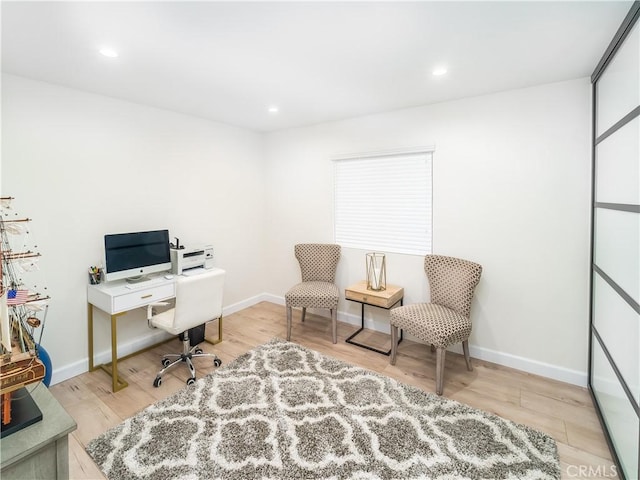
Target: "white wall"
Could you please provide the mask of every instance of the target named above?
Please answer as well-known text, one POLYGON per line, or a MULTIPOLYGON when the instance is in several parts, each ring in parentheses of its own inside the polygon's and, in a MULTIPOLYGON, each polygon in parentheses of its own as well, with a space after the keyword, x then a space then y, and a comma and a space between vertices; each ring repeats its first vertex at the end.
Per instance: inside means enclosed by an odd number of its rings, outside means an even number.
MULTIPOLYGON (((269 265, 278 266, 266 288, 277 299, 299 279, 299 270, 292 253, 296 242, 331 242, 333 238, 332 155, 434 145, 434 253, 458 256, 478 262, 485 267, 472 310, 474 329, 470 340, 472 355, 574 383, 586 384, 588 316, 590 161, 590 91, 588 79, 570 81, 273 133, 266 136, 268 221, 266 235, 269 265)), ((387 282, 405 286, 405 303, 427 300, 422 257, 389 254, 387 258, 387 282)), ((337 281, 341 289, 364 277, 364 250, 343 249, 337 281)), ((342 320, 358 321, 360 305, 342 300, 339 307, 342 320)), ((370 325, 388 329, 387 312, 372 308, 370 325)))
MULTIPOLYGON (((52 358, 54 369, 53 383, 87 370, 87 340, 86 299, 87 268, 100 262, 103 254, 103 234, 167 228, 184 243, 209 242, 214 245, 216 265, 227 270, 224 304, 227 308, 263 293, 260 263, 263 256, 264 185, 263 138, 260 134, 192 117, 4 74, 2 80, 2 194, 15 197, 17 211, 34 219, 31 228, 44 255, 41 266, 52 300, 42 343, 52 358)), ((119 319, 119 343, 122 354, 153 340, 141 310, 119 319)), ((99 358, 106 358, 109 342, 108 320, 96 317, 96 350, 99 358)))
MULTIPOLYGON (((2 194, 14 196, 20 212, 34 219, 32 229, 39 239, 43 268, 53 299, 43 342, 54 362, 54 383, 86 370, 86 267, 100 261, 104 233, 167 227, 184 242, 213 242, 217 265, 228 270, 224 309, 229 312, 263 298, 281 301, 285 291, 300 279, 292 245, 303 241, 333 242, 332 155, 434 145, 434 252, 467 258, 482 263, 484 271, 473 308, 472 355, 574 383, 586 383, 589 260, 590 98, 587 78, 262 135, 192 117, 8 75, 2 75, 2 194)), ((426 301, 421 256, 388 255, 388 282, 405 286, 405 302, 426 301)), ((119 319, 122 355, 151 340, 141 311, 119 319)), ((344 249, 337 280, 341 289, 364 276, 364 251, 344 249)), ((108 322, 96 316, 97 356, 105 360, 108 350, 108 322)), ((359 305, 341 300, 340 319, 359 322, 359 305)), ((369 326, 387 329, 387 312, 371 308, 367 312, 369 326)))

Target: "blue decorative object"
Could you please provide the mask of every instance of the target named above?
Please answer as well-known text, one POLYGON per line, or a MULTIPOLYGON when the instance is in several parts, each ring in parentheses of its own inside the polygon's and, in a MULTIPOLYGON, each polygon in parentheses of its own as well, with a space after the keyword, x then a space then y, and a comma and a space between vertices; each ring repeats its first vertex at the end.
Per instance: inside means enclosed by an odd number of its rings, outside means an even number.
POLYGON ((45 367, 45 376, 42 380, 45 386, 49 387, 51 381, 52 373, 52 365, 50 356, 47 352, 41 345, 37 344, 37 354, 39 358, 43 363, 45 367))

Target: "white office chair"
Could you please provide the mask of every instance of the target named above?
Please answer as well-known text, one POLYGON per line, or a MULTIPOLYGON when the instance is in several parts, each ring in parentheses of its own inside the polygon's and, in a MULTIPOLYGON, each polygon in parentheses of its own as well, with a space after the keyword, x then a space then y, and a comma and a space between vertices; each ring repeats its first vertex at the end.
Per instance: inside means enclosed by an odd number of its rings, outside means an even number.
POLYGON ((149 305, 147 316, 150 327, 163 329, 171 334, 180 335, 183 345, 183 351, 179 354, 167 354, 163 356, 162 362, 163 368, 157 375, 153 383, 154 387, 159 387, 162 382, 162 377, 165 372, 181 362, 186 362, 192 376, 186 381, 187 385, 194 384, 196 377, 195 367, 192 362, 193 357, 212 357, 214 366, 218 367, 223 362, 214 354, 205 353, 196 345, 191 345, 188 330, 204 324, 209 321, 221 318, 222 314, 222 298, 225 270, 214 268, 192 276, 179 276, 176 281, 176 288, 175 307, 154 315, 154 307, 161 305, 167 305, 161 303, 149 305))

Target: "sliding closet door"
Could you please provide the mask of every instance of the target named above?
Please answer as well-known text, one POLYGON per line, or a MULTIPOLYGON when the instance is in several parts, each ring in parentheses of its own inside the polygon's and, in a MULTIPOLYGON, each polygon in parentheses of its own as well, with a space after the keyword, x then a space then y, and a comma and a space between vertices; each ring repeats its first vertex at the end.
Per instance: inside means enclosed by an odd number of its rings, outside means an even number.
POLYGON ((593 75, 594 119, 593 159, 594 163, 593 204, 592 307, 591 312, 589 386, 611 447, 618 464, 620 476, 629 479, 640 478, 639 450, 640 446, 640 211, 640 39, 639 4, 636 2, 593 75))

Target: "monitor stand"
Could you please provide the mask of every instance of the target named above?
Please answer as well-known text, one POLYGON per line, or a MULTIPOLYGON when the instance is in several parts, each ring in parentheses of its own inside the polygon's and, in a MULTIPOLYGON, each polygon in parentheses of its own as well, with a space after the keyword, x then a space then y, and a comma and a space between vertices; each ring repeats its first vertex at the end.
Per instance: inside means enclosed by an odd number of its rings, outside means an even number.
POLYGON ((140 276, 130 277, 126 278, 126 282, 129 283, 139 283, 148 281, 151 278, 147 275, 138 275, 140 276))

